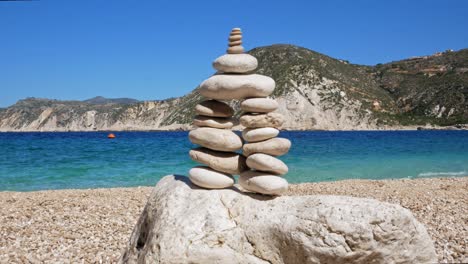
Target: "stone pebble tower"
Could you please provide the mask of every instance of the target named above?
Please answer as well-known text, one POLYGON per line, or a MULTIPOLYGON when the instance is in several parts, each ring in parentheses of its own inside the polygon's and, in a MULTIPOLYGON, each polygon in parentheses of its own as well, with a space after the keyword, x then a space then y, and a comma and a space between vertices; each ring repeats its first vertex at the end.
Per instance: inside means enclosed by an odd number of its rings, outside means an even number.
POLYGON ((287 191, 288 183, 282 176, 288 172, 288 167, 276 157, 287 153, 291 145, 290 141, 284 138, 277 138, 279 132, 278 128, 283 124, 284 118, 281 114, 272 112, 278 108, 278 103, 274 100, 267 97, 273 93, 275 86, 274 80, 269 77, 252 73, 258 66, 257 58, 245 53, 242 44, 242 31, 238 28, 233 28, 230 34, 228 52, 214 61, 213 66, 218 72, 201 84, 198 91, 203 96, 209 99, 202 102, 195 107, 196 114, 193 123, 197 128, 189 133, 189 138, 192 143, 202 146, 189 151, 190 157, 194 160, 205 165, 192 168, 189 172, 189 178, 196 185, 204 188, 213 189, 226 188, 234 185, 235 181, 233 175, 240 175, 239 182, 242 187, 248 191, 271 195, 279 195, 287 191), (221 100, 243 100, 240 105, 243 112, 239 122, 245 127, 242 136, 246 143, 230 129, 237 123, 233 118, 234 110, 221 100), (235 152, 242 149, 242 155, 235 152))

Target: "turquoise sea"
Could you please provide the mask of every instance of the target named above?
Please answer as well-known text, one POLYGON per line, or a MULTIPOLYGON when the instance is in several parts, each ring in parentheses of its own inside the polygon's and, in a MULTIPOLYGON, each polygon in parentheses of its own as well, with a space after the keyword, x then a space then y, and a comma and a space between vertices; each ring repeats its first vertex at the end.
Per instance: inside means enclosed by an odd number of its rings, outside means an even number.
MULTIPOLYGON (((0 190, 24 191, 73 188, 88 188, 147 185, 152 186, 162 177, 169 174, 177 174, 186 175, 188 170, 197 163, 190 161, 188 151, 193 145, 188 141, 187 132, 114 132, 116 139, 107 139, 108 132, 81 132, 51 133, 0 133, 0 190)), ((285 177, 292 183, 324 181, 361 178, 369 179, 410 178, 468 176, 468 131, 355 131, 345 132, 315 131, 313 132, 282 132, 281 136, 292 140, 292 150, 281 158, 290 167, 290 172, 285 177)))

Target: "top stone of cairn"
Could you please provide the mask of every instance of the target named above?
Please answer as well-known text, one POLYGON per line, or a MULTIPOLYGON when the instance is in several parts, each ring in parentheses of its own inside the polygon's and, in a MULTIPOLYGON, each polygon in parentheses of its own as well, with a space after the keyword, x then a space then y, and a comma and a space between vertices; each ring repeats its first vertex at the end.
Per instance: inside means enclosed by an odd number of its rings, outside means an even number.
POLYGON ((230 34, 229 39, 227 53, 217 58, 213 63, 213 67, 221 73, 249 73, 254 71, 257 67, 258 63, 256 58, 248 54, 244 53, 244 48, 240 45, 242 45, 242 33, 240 28, 233 28, 230 34))
POLYGON ((230 54, 240 54, 244 52, 244 49, 242 45, 242 33, 240 28, 233 28, 231 31, 229 39, 229 48, 227 49, 227 53, 230 54))

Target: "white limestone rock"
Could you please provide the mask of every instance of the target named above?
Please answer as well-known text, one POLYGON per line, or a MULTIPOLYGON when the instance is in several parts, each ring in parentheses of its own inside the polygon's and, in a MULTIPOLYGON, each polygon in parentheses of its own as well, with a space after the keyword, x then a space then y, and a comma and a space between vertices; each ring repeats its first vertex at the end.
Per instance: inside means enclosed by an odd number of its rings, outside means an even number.
POLYGON ((208 167, 201 166, 197 166, 189 170, 189 178, 191 182, 198 186, 209 189, 215 189, 226 188, 234 185, 234 180, 233 176, 225 173, 218 172, 208 167))
POLYGON ((245 100, 240 104, 240 108, 245 112, 262 113, 266 113, 275 111, 278 107, 278 104, 276 100, 269 98, 250 98, 245 100))
POLYGON ((265 97, 271 94, 275 87, 275 81, 271 78, 266 76, 255 74, 242 75, 234 74, 220 74, 212 76, 201 84, 198 90, 201 95, 208 98, 220 100, 241 99, 252 97, 265 97))
POLYGON ((217 70, 221 72, 230 73, 245 73, 253 71, 257 68, 258 62, 256 58, 251 55, 247 54, 226 54, 217 58, 213 63, 213 67, 217 70))
POLYGON ((215 100, 206 100, 202 102, 201 102, 195 106, 195 112, 199 115, 214 117, 229 117, 233 116, 234 112, 234 110, 227 104, 226 103, 215 100))
POLYGON ((240 124, 247 128, 253 128, 272 127, 276 128, 281 127, 285 120, 283 115, 279 113, 268 113, 264 114, 245 114, 240 117, 240 124))
POLYGON ((214 150, 223 151, 234 151, 239 150, 242 146, 242 139, 236 134, 230 130, 219 129, 207 127, 201 127, 196 129, 189 132, 189 138, 192 143, 214 150))
POLYGON ((161 179, 152 192, 123 252, 120 263, 243 263, 260 264, 346 263, 354 264, 363 263, 437 263, 434 246, 424 226, 416 220, 410 211, 398 205, 381 202, 371 199, 320 195, 271 197, 262 195, 244 194, 232 189, 208 190, 201 189, 190 183, 186 176, 168 176, 161 179))
POLYGON ((196 148, 189 151, 189 155, 191 159, 195 161, 203 164, 208 166, 213 169, 218 171, 230 174, 238 175, 247 169, 245 157, 236 153, 230 152, 224 152, 216 151, 205 148, 196 148))
POLYGON ((288 168, 286 164, 282 161, 272 156, 266 154, 260 153, 249 155, 246 161, 247 166, 252 169, 259 171, 268 172, 272 173, 276 175, 283 175, 287 173, 288 172, 288 168))
POLYGON ((264 127, 266 128, 247 128, 242 131, 242 138, 248 142, 256 142, 265 140, 276 137, 279 133, 279 130, 274 128, 268 127, 264 127))
POLYGON ((256 193, 268 195, 280 195, 286 192, 288 188, 288 182, 282 177, 266 172, 248 170, 240 174, 239 181, 240 186, 249 191, 256 193))
POLYGON ((264 141, 244 144, 243 147, 243 155, 247 157, 248 156, 254 153, 262 153, 274 156, 280 156, 286 154, 289 150, 291 146, 291 142, 285 138, 273 138, 264 141))

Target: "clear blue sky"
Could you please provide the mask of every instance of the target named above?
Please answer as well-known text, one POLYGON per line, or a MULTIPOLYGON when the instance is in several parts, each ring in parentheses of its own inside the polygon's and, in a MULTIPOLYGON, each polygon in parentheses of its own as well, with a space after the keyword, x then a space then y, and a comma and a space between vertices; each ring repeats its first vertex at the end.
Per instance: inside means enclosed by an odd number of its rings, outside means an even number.
POLYGON ((215 71, 211 68, 211 61, 225 52, 229 32, 232 27, 241 27, 244 32, 244 45, 247 49, 278 43, 296 44, 338 58, 345 59, 357 64, 374 64, 451 49, 457 50, 468 47, 468 1, 461 0, 421 1, 408 0, 328 1, 272 1, 175 1, 103 1, 99 0, 61 1, 41 0, 31 1, 0 2, 0 107, 11 105, 19 99, 31 96, 60 99, 85 99, 99 95, 107 97, 130 97, 143 100, 168 98, 186 94, 215 71))

